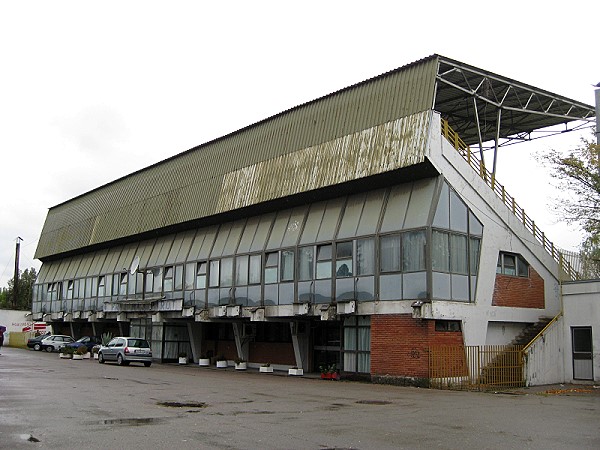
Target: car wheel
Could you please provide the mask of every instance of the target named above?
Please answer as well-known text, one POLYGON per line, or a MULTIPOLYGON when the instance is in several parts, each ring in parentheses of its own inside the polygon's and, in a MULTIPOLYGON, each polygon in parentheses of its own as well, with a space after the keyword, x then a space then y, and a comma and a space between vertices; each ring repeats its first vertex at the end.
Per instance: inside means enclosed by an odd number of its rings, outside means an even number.
POLYGON ((144 366, 146 367, 150 367, 152 363, 150 362, 144 362, 144 366))
POLYGON ((104 364, 105 361, 102 353, 99 353, 98 356, 98 361, 100 364, 104 364))
POLYGON ((123 358, 121 354, 120 353, 117 357, 117 364, 120 365, 124 365, 124 363, 123 358))
POLYGON ((53 348, 54 349, 52 346, 48 346, 45 348, 46 352, 53 352, 53 348))
POLYGON ((36 351, 40 351, 41 349, 41 345, 38 343, 36 343, 33 348, 36 351))

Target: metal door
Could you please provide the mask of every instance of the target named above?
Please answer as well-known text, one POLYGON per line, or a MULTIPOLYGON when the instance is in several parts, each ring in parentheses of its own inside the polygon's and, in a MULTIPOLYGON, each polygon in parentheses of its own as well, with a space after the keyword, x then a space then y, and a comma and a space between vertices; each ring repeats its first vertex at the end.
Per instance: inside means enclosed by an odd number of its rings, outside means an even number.
POLYGON ((592 340, 592 327, 572 327, 572 344, 573 366, 573 378, 580 380, 593 380, 592 340))

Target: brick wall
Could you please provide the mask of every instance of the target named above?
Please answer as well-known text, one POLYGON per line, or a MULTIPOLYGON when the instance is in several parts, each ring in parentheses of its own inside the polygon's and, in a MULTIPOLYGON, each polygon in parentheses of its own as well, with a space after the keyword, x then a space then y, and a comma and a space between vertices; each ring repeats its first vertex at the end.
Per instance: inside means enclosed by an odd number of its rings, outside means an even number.
POLYGON ((530 273, 528 278, 496 274, 492 305, 497 306, 511 307, 534 308, 542 309, 545 307, 544 292, 544 279, 530 266, 530 273))
POLYGON ((463 345, 463 339, 462 332, 435 332, 435 320, 429 320, 413 319, 410 314, 401 314, 397 315, 372 315, 371 320, 371 375, 387 375, 399 377, 428 378, 428 347, 432 345, 463 345))

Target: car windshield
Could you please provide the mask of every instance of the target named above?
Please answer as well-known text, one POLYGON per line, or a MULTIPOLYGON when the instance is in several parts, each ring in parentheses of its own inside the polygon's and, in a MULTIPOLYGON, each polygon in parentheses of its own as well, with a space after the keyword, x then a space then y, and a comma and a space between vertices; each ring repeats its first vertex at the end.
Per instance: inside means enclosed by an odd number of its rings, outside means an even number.
POLYGON ((143 339, 129 339, 128 344, 128 345, 132 347, 143 348, 149 348, 149 345, 147 341, 143 339))

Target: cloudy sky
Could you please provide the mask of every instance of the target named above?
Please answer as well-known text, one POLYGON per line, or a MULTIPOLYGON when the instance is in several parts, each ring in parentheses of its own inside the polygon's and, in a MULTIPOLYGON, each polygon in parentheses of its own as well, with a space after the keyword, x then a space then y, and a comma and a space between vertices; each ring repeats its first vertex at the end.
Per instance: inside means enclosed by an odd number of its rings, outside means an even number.
MULTIPOLYGON (((600 60, 594 52, 599 3, 593 1, 537 7, 531 2, 505 1, 490 7, 488 2, 425 2, 375 1, 237 1, 217 2, 147 1, 0 1, 0 163, 1 173, 0 238, 0 288, 13 276, 16 237, 22 237, 20 269, 41 266, 33 257, 48 208, 127 174, 299 104, 436 53, 593 105, 594 91, 590 84, 600 81, 600 60)), ((509 147, 499 155, 498 178, 553 242, 564 248, 575 250, 582 237, 577 227, 558 224, 548 205, 556 195, 545 172, 533 157, 533 153, 574 145, 579 139, 572 134, 509 147)))

